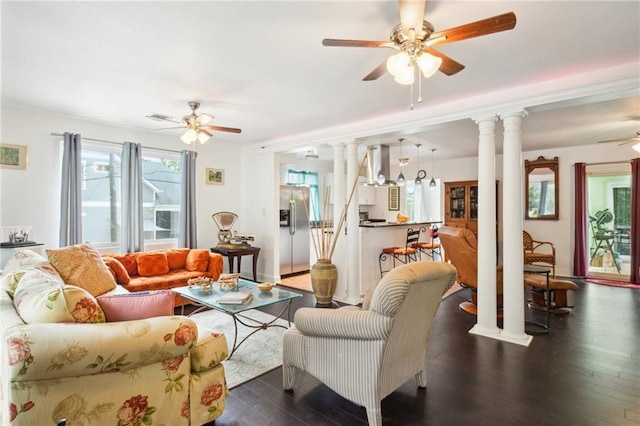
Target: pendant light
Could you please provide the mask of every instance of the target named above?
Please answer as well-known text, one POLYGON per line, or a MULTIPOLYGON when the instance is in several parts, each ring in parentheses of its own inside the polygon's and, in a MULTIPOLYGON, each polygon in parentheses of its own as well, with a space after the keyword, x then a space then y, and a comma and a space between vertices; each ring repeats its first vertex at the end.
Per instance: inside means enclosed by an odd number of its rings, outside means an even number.
POLYGON ((420 176, 420 172, 421 172, 419 164, 419 149, 421 145, 422 144, 416 143, 415 145, 417 149, 417 170, 418 168, 417 174, 415 180, 415 185, 417 186, 421 186, 422 184, 422 180, 420 176))
POLYGON ((431 150, 431 163, 432 177, 429 184, 431 190, 435 190, 437 185, 433 175, 434 165, 433 157, 436 150, 437 149, 433 148, 431 150))
MULTIPOLYGON (((398 161, 399 161, 399 167, 401 168, 407 165, 410 159, 403 157, 402 144, 405 140, 404 138, 400 138, 399 141, 400 143, 401 155, 398 161)), ((397 179, 397 185, 403 187, 405 184, 405 178, 403 174, 401 169, 397 179)))

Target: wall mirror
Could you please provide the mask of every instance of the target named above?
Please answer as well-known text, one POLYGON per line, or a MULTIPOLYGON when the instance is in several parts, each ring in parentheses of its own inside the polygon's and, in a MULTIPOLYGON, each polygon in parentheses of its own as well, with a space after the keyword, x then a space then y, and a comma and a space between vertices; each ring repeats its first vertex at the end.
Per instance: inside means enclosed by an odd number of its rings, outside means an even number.
POLYGON ((558 186, 558 156, 551 159, 546 159, 541 156, 533 161, 525 160, 525 186, 526 190, 525 211, 525 219, 530 220, 558 220, 559 187, 558 186))

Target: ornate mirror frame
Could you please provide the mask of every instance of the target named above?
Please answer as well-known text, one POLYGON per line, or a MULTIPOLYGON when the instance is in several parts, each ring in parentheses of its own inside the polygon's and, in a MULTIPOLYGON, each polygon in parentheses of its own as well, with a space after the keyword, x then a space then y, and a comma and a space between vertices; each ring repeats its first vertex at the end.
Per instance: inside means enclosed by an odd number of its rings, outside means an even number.
POLYGON ((525 220, 559 220, 559 215, 558 156, 552 159, 545 159, 542 155, 533 161, 525 160, 525 220))

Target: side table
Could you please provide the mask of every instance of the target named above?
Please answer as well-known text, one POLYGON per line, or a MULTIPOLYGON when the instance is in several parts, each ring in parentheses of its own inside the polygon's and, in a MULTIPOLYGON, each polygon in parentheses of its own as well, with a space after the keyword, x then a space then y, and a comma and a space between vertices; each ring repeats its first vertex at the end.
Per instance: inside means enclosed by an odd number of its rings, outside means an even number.
POLYGON ((210 248, 211 252, 220 254, 228 258, 229 266, 229 273, 233 273, 234 265, 234 259, 238 257, 237 272, 240 273, 241 268, 241 260, 242 256, 252 255, 253 259, 253 281, 257 282, 257 264, 260 248, 258 247, 244 247, 234 248, 216 247, 210 248))
POLYGON ((546 319, 545 324, 538 323, 533 321, 525 321, 525 324, 536 326, 540 329, 539 330, 525 329, 525 333, 526 332, 533 335, 549 334, 550 330, 549 331, 550 291, 549 284, 551 268, 541 266, 533 265, 523 265, 523 272, 526 274, 537 274, 546 276, 545 297, 546 301, 545 303, 546 319))

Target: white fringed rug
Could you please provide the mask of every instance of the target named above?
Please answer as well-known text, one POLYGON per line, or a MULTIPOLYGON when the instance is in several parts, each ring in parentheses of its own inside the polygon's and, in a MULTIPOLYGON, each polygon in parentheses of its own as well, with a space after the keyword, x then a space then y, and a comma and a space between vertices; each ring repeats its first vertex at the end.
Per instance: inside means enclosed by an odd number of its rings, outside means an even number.
MULTIPOLYGON (((280 366, 282 361, 282 339, 285 329, 280 327, 271 327, 264 330, 260 330, 248 338, 236 351, 230 360, 223 361, 227 383, 230 389, 272 370, 280 366)), ((217 331, 224 333, 227 339, 230 354, 233 343, 234 335, 233 320, 231 316, 214 310, 210 310, 196 314, 190 317, 198 323, 217 331)), ((262 322, 268 322, 275 317, 257 310, 251 310, 241 314, 262 322)), ((238 323, 238 342, 254 330, 238 323)), ((287 327, 288 323, 285 319, 279 319, 275 322, 287 327)))

